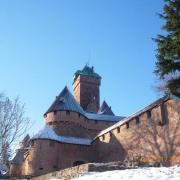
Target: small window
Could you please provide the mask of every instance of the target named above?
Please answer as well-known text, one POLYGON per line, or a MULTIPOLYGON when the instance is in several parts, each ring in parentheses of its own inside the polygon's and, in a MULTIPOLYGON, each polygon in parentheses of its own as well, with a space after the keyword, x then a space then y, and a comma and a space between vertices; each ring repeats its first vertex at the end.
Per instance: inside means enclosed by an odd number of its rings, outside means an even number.
POLYGON ((79 119, 81 116, 81 114, 79 112, 78 115, 79 119))
POLYGON ((50 141, 49 144, 49 146, 54 147, 55 146, 55 142, 54 141, 50 141))
POLYGON ((57 111, 54 111, 54 115, 58 114, 57 113, 57 111))
POLYGON ((128 130, 129 126, 129 122, 126 123, 126 127, 128 130))
POLYGON ((120 133, 120 127, 117 127, 117 133, 120 133))
POLYGON ((66 115, 70 115, 70 111, 68 111, 70 110, 66 111, 66 115))
POLYGON ((43 170, 42 166, 41 168, 40 166, 39 170, 43 170))
POLYGON ((52 122, 49 122, 49 125, 52 125, 52 122))
POLYGON ((147 111, 147 118, 151 118, 151 111, 149 111, 151 110, 147 111))
POLYGON ((58 169, 58 167, 59 166, 55 165, 54 164, 53 169, 58 169))
POLYGON ((112 136, 112 132, 108 133, 110 134, 110 139, 112 136))
POLYGON ((99 121, 95 120, 95 124, 98 124, 98 122, 99 121))
POLYGON ((34 140, 31 141, 31 145, 33 148, 34 144, 34 140))
POLYGON ((136 117, 136 124, 139 124, 140 122, 139 117, 136 117))

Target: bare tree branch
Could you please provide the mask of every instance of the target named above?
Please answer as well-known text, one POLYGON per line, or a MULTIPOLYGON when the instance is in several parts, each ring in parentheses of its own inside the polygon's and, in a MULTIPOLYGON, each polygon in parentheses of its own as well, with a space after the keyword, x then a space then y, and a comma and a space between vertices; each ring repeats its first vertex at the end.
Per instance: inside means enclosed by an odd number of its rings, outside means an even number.
POLYGON ((5 97, 1 92, 0 95, 0 161, 4 163, 8 163, 9 159, 11 155, 11 146, 26 132, 28 127, 29 127, 29 120, 26 116, 25 118, 25 106, 22 104, 21 103, 18 97, 16 99, 12 100, 11 100, 7 97, 5 97))

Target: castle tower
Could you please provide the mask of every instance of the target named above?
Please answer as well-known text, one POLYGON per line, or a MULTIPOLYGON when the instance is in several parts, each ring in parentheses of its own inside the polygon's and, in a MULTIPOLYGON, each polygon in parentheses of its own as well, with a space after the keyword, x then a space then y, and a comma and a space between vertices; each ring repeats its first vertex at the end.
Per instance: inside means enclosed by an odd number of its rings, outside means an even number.
POLYGON ((74 96, 77 101, 83 108, 85 110, 89 112, 96 113, 98 112, 100 104, 100 92, 101 76, 94 72, 94 68, 87 65, 82 69, 84 70, 79 70, 75 73, 73 81, 73 86, 74 96))

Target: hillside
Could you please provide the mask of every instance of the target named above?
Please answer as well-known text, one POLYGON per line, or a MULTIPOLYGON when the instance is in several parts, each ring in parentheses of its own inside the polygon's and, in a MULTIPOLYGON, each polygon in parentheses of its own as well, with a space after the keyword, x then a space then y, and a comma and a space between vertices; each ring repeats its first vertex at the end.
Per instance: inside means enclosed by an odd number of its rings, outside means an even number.
POLYGON ((118 170, 102 172, 90 172, 78 178, 75 179, 78 180, 121 180, 119 179, 124 180, 179 180, 180 178, 180 166, 175 166, 173 167, 168 167, 170 168, 164 167, 157 168, 153 167, 145 168, 134 169, 122 170, 118 170))

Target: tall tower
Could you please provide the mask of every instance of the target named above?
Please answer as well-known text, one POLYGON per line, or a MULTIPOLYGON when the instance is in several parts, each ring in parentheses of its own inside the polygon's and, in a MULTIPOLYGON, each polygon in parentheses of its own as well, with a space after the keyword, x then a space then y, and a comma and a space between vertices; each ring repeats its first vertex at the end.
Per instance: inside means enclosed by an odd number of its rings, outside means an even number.
POLYGON ((94 68, 87 65, 82 69, 84 70, 79 70, 74 74, 73 85, 73 89, 75 98, 83 108, 85 110, 89 112, 96 113, 98 112, 100 104, 100 92, 101 76, 94 72, 94 68))

